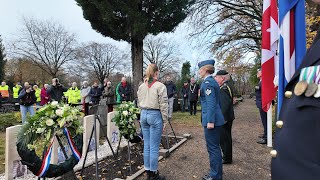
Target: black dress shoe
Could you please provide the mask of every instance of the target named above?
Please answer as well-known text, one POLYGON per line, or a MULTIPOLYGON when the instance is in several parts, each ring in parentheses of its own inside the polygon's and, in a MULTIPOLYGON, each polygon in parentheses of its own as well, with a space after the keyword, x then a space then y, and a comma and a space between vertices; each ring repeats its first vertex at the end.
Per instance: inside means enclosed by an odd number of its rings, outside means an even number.
POLYGON ((260 139, 260 140, 256 142, 259 144, 267 144, 267 140, 265 139, 260 139))
POLYGON ((263 138, 265 136, 262 134, 257 137, 259 138, 263 138))
POLYGON ((232 160, 222 160, 222 164, 232 164, 232 160))

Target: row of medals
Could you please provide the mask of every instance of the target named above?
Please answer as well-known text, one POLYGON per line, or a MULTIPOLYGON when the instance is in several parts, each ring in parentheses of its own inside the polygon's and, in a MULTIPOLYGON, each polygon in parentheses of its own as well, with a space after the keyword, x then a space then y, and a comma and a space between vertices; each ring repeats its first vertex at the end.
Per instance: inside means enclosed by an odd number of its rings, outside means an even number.
POLYGON ((312 82, 313 83, 307 83, 307 81, 299 81, 296 85, 294 89, 294 92, 296 96, 302 96, 300 95, 305 94, 306 97, 310 97, 312 96, 316 98, 319 98, 320 96, 320 85, 316 84, 312 82))

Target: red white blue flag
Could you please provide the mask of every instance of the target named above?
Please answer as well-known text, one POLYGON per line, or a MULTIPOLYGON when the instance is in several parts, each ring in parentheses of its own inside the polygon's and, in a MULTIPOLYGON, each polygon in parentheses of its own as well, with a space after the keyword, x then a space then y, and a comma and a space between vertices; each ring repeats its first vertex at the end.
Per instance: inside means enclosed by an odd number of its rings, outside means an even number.
POLYGON ((278 15, 277 0, 264 0, 263 3, 262 29, 262 62, 261 60, 262 68, 262 106, 263 110, 267 112, 273 99, 276 97, 277 88, 274 84, 275 73, 276 71, 275 66, 275 62, 277 58, 277 53, 279 36, 278 15))
POLYGON ((296 69, 300 66, 306 51, 306 36, 305 13, 305 0, 279 0, 279 19, 281 34, 280 38, 279 55, 280 55, 279 62, 279 76, 278 99, 278 110, 281 111, 282 102, 284 94, 284 90, 287 84, 290 80, 294 74, 296 69))

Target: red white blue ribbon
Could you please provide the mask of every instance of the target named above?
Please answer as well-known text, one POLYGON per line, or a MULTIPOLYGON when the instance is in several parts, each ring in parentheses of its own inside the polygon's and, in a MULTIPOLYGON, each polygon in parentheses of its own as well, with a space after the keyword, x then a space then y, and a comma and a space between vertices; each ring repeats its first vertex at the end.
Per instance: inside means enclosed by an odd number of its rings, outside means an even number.
POLYGON ((69 146, 71 147, 71 152, 72 150, 73 155, 77 160, 78 161, 80 160, 81 156, 81 155, 74 144, 74 143, 70 135, 70 133, 66 127, 63 129, 63 132, 67 138, 69 146))
POLYGON ((36 176, 40 177, 44 177, 48 169, 49 169, 51 157, 52 150, 52 146, 54 141, 54 136, 52 140, 52 141, 45 155, 44 154, 44 159, 43 159, 41 167, 39 171, 36 175, 36 176))
MULTIPOLYGON (((44 154, 44 159, 43 159, 41 167, 39 171, 36 175, 36 176, 41 177, 45 177, 45 175, 48 169, 49 169, 51 157, 52 150, 52 146, 55 138, 55 136, 53 136, 52 141, 45 155, 44 154)), ((70 135, 70 133, 66 127, 63 130, 64 135, 67 137, 68 143, 71 148, 70 148, 72 152, 74 157, 75 157, 77 161, 79 161, 81 157, 81 155, 74 144, 74 143, 70 135)))

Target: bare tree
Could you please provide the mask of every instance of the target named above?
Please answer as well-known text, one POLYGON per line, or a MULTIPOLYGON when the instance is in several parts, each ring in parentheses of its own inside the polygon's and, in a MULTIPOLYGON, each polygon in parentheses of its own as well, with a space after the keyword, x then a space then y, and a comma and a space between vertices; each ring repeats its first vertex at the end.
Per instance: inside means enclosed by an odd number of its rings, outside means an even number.
POLYGON ((216 55, 222 56, 229 53, 231 47, 240 51, 244 54, 248 52, 259 52, 261 47, 261 35, 262 13, 262 0, 215 0, 211 1, 205 0, 197 0, 197 2, 193 8, 193 11, 190 16, 190 21, 193 22, 194 30, 191 36, 200 38, 204 43, 208 43, 211 45, 213 53, 216 55))
POLYGON ((144 42, 144 65, 145 69, 146 67, 149 63, 153 63, 157 65, 159 69, 161 77, 167 74, 171 74, 173 72, 178 69, 178 67, 181 63, 181 61, 178 56, 179 56, 179 52, 177 47, 171 42, 170 41, 163 38, 151 36, 147 36, 147 37, 144 42))
POLYGON ((78 53, 78 57, 84 68, 88 67, 87 68, 88 74, 92 69, 96 77, 102 84, 104 79, 109 77, 114 71, 119 70, 124 68, 126 63, 128 59, 128 55, 121 51, 116 47, 112 45, 108 44, 102 44, 94 42, 92 42, 88 44, 83 46, 78 53))
POLYGON ((42 21, 34 19, 30 19, 24 18, 23 23, 23 28, 20 35, 17 40, 13 43, 13 47, 12 52, 16 55, 21 56, 30 60, 36 65, 53 77, 57 77, 59 71, 62 71, 63 67, 66 63, 71 61, 75 59, 75 49, 76 43, 75 34, 70 33, 61 25, 55 22, 47 20, 46 21, 42 21))

